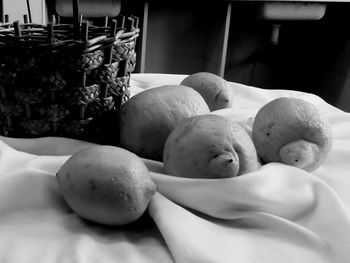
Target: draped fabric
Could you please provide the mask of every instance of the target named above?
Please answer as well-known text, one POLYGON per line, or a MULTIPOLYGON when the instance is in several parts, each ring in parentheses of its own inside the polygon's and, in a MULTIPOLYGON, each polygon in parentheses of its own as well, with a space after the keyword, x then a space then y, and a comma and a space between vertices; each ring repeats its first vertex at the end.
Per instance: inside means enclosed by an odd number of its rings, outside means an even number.
MULTIPOLYGON (((0 141, 0 262, 12 263, 33 262, 37 263, 62 262, 92 263, 101 262, 153 262, 203 262, 275 263, 280 262, 347 263, 350 259, 350 114, 333 107, 316 95, 296 91, 278 90, 266 90, 229 82, 235 93, 234 107, 211 113, 228 117, 240 124, 250 133, 253 119, 258 109, 270 100, 282 96, 298 97, 313 103, 330 122, 333 134, 333 148, 326 162, 312 173, 279 163, 271 163, 262 166, 258 171, 234 178, 216 179, 194 179, 173 177, 165 173, 162 163, 144 159, 159 190, 150 203, 146 214, 136 222, 126 226, 110 227, 95 224, 79 218, 65 203, 56 181, 55 174, 70 155, 52 155, 41 148, 39 155, 23 140, 23 148, 6 140, 0 141)), ((154 74, 133 74, 131 82, 132 95, 145 89, 168 84, 179 84, 186 75, 154 74)), ((47 145, 35 145, 36 150, 47 145)))

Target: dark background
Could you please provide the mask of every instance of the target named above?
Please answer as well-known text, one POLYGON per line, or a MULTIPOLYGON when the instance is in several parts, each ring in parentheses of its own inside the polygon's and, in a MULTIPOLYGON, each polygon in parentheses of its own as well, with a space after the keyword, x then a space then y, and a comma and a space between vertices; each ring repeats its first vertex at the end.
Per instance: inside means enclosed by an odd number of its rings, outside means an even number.
MULTIPOLYGON (((320 96, 331 104, 346 111, 350 111, 350 87, 349 74, 350 52, 350 3, 327 3, 326 13, 322 19, 311 21, 272 21, 259 19, 258 14, 261 2, 232 2, 232 10, 224 77, 228 80, 267 89, 290 89, 313 93, 320 96), (272 28, 273 24, 280 24, 279 45, 273 45, 271 41, 272 28)), ((146 50, 144 72, 149 73, 162 73, 189 74, 200 71, 209 71, 217 74, 218 64, 228 1, 213 1, 202 3, 195 1, 150 1, 148 5, 148 14, 146 50)), ((122 2, 122 13, 128 14, 133 13, 141 18, 141 29, 144 6, 144 1, 133 1, 122 2)), ((138 54, 141 52, 141 40, 138 40, 138 54)), ((140 73, 140 63, 135 71, 140 73)))

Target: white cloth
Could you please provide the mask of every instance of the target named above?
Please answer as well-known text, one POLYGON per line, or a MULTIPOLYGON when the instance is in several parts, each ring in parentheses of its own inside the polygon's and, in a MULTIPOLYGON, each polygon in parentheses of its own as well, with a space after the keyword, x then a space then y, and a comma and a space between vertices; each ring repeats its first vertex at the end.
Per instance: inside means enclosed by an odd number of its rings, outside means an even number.
MULTIPOLYGON (((280 90, 265 90, 234 83, 230 83, 236 95, 233 108, 213 112, 234 119, 249 131, 252 118, 262 105, 279 96, 300 97, 315 104, 331 123, 334 139, 334 146, 328 159, 320 168, 311 173, 279 163, 271 163, 263 166, 258 171, 235 178, 211 180, 178 178, 164 174, 162 163, 144 160, 151 171, 152 179, 157 183, 159 190, 150 203, 148 212, 154 222, 146 218, 126 227, 107 227, 87 222, 76 216, 63 200, 54 175, 69 156, 40 156, 16 150, 0 141, 0 263, 76 262, 80 263, 141 262, 201 262, 278 263, 282 262, 343 263, 350 262, 350 115, 330 105, 315 95, 301 92, 280 90)), ((179 84, 186 75, 148 74, 133 74, 131 82, 132 95, 145 89, 167 84, 179 84)))

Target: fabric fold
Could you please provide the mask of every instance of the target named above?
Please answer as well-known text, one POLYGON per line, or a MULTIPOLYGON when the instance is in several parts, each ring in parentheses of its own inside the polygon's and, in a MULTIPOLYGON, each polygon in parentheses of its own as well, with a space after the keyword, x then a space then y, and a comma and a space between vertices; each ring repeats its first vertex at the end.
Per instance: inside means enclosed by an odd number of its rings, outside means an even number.
MULTIPOLYGON (((330 156, 322 166, 311 173, 279 163, 264 164, 258 171, 233 178, 213 179, 181 178, 167 175, 162 162, 143 159, 160 191, 153 197, 144 217, 129 226, 108 227, 82 220, 65 203, 54 175, 71 155, 65 154, 57 156, 35 154, 18 150, 0 140, 0 262, 14 263, 43 262, 110 263, 114 262, 139 263, 170 262, 191 263, 195 262, 226 263, 230 262, 249 263, 275 263, 279 262, 296 263, 304 262, 321 263, 349 263, 350 253, 350 114, 333 107, 317 96, 301 92, 281 90, 265 90, 230 82, 236 98, 233 108, 212 112, 232 119, 250 132, 253 119, 259 107, 273 99, 282 96, 300 97, 315 104, 331 124, 334 142, 330 156)), ((186 75, 152 74, 133 74, 131 82, 132 94, 160 85, 179 84, 186 75)))

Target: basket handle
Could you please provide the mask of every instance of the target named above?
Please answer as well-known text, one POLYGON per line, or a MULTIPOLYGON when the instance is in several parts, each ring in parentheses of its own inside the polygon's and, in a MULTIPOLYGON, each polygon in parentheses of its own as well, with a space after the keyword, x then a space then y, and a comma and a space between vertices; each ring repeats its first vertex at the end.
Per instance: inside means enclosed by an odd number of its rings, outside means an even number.
POLYGON ((31 13, 30 0, 26 0, 27 8, 27 16, 28 14, 29 23, 32 23, 32 17, 31 13))

